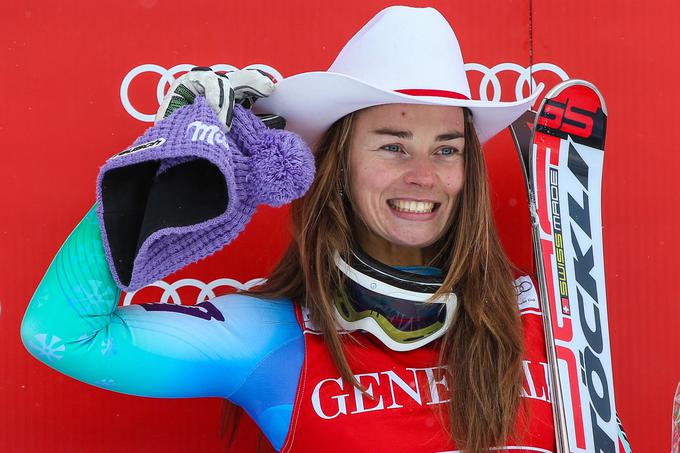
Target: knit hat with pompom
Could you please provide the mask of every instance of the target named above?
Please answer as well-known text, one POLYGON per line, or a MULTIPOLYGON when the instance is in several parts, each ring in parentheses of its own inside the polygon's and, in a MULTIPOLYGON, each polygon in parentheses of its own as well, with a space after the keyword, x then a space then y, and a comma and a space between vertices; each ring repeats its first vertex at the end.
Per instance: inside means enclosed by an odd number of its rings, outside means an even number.
POLYGON ((297 134, 287 131, 267 128, 251 111, 235 104, 232 129, 227 133, 203 97, 197 97, 194 103, 181 108, 149 129, 127 149, 111 157, 101 168, 97 182, 97 210, 106 254, 113 277, 120 288, 126 291, 136 290, 217 251, 233 240, 250 220, 258 204, 280 206, 302 196, 310 186, 314 176, 314 158, 307 144, 297 134))

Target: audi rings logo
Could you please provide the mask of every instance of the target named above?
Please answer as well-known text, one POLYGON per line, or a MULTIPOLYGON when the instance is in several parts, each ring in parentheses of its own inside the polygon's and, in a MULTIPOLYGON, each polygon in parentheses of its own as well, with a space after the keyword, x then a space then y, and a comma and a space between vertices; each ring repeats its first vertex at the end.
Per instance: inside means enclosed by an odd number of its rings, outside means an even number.
POLYGON ((516 74, 515 89, 514 95, 515 99, 519 100, 523 98, 523 88, 531 83, 528 91, 532 91, 537 85, 534 75, 541 72, 546 71, 555 74, 563 81, 569 78, 566 72, 557 65, 550 63, 539 63, 526 67, 513 63, 500 63, 490 68, 478 63, 466 63, 465 68, 466 72, 476 71, 483 74, 478 91, 478 99, 485 101, 491 101, 496 102, 501 100, 502 90, 499 76, 503 73, 516 74), (490 100, 487 94, 489 85, 491 83, 493 95, 490 100))
MULTIPOLYGON (((502 87, 501 80, 506 77, 514 78, 514 97, 518 100, 523 98, 523 91, 525 87, 533 89, 537 84, 535 76, 543 72, 551 73, 563 80, 569 79, 567 73, 557 65, 550 63, 537 63, 525 68, 519 64, 506 62, 498 64, 490 68, 478 63, 468 63, 464 65, 469 74, 475 72, 483 74, 479 86, 477 99, 488 101, 500 101, 502 97, 502 87)), ((161 66, 153 64, 145 64, 133 68, 123 79, 120 90, 121 101, 126 111, 135 119, 146 122, 154 122, 155 112, 147 113, 141 112, 132 105, 129 96, 129 88, 137 77, 146 73, 152 73, 160 76, 156 87, 156 95, 159 106, 164 96, 166 88, 172 85, 176 77, 190 70, 197 65, 187 64, 180 64, 167 69, 161 66)), ((280 73, 270 66, 262 64, 252 64, 243 69, 254 68, 261 69, 275 76, 277 80, 283 79, 280 73)), ((230 71, 240 69, 231 65, 223 64, 218 64, 210 67, 215 71, 230 71)))
MULTIPOLYGON (((123 305, 130 305, 137 294, 152 288, 159 288, 163 291, 160 298, 154 297, 154 301, 165 303, 173 303, 179 305, 193 305, 205 301, 213 299, 219 295, 225 294, 232 291, 217 290, 224 287, 231 288, 238 290, 248 290, 257 285, 262 283, 267 279, 261 278, 256 278, 243 283, 234 279, 226 278, 220 278, 208 283, 196 279, 188 278, 184 278, 171 283, 161 280, 153 283, 137 291, 126 293, 123 301, 123 305), (186 294, 190 293, 185 289, 198 289, 199 291, 195 301, 187 300, 186 294)), ((133 303, 139 303, 148 302, 148 300, 138 300, 133 303)))
MULTIPOLYGON (((155 117, 156 112, 148 113, 141 112, 134 107, 129 98, 129 89, 134 80, 139 76, 146 73, 154 73, 159 75, 160 77, 156 87, 156 96, 160 106, 167 87, 171 86, 177 76, 189 71, 198 65, 188 64, 180 64, 167 69, 161 66, 153 64, 144 64, 134 68, 125 76, 121 85, 120 92, 121 101, 125 109, 133 118, 146 122, 153 122, 155 117)), ((283 78, 277 70, 267 65, 261 64, 252 64, 242 69, 260 69, 272 75, 279 81, 283 78)), ((235 66, 224 64, 211 65, 211 69, 217 72, 239 70, 235 66)))

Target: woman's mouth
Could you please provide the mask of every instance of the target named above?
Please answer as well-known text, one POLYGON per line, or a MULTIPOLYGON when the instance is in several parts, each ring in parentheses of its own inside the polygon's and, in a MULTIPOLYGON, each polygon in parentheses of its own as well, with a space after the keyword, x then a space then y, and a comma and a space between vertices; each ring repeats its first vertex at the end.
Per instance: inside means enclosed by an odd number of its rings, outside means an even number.
POLYGON ((406 200, 398 199, 389 199, 387 202, 390 207, 398 212, 422 214, 427 214, 436 211, 440 205, 440 203, 425 201, 406 200))

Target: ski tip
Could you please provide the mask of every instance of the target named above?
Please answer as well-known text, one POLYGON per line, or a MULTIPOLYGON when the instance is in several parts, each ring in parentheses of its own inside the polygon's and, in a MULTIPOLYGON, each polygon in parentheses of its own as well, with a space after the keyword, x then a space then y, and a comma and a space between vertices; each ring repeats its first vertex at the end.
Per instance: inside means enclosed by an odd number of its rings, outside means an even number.
POLYGON ((594 92, 598 96, 601 108, 604 114, 608 116, 608 114, 604 98, 598 88, 592 83, 582 79, 569 79, 559 83, 551 88, 545 96, 546 99, 552 99, 558 96, 563 91, 568 88, 575 86, 583 86, 588 88, 594 92))

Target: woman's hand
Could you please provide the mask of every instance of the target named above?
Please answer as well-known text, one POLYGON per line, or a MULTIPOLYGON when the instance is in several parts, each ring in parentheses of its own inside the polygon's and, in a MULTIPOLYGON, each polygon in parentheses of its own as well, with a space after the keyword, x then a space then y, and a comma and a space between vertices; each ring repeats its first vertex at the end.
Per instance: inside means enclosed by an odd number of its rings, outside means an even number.
POLYGON ((227 132, 231 128, 234 104, 236 102, 249 109, 258 98, 269 96, 273 91, 275 81, 274 77, 258 69, 247 69, 232 71, 225 74, 219 74, 206 67, 196 67, 175 80, 161 103, 155 118, 156 123, 168 116, 177 109, 193 102, 196 96, 200 95, 205 97, 208 104, 217 115, 219 119, 226 126, 227 132))

